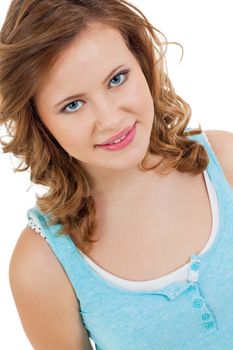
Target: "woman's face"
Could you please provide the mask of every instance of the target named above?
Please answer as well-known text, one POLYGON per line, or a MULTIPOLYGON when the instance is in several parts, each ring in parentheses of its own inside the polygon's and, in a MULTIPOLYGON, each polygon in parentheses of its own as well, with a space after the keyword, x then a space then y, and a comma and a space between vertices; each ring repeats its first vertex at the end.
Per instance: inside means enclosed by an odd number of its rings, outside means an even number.
POLYGON ((73 157, 79 160, 87 171, 96 172, 108 169, 123 170, 129 168, 136 167, 144 157, 148 147, 154 116, 153 102, 147 82, 138 62, 126 45, 120 33, 116 30, 108 26, 100 24, 95 24, 76 38, 69 47, 62 52, 35 96, 35 101, 40 117, 63 148, 73 157), (133 126, 136 121, 136 134, 132 143, 121 150, 111 151, 100 148, 97 144, 101 144, 125 128, 133 126))

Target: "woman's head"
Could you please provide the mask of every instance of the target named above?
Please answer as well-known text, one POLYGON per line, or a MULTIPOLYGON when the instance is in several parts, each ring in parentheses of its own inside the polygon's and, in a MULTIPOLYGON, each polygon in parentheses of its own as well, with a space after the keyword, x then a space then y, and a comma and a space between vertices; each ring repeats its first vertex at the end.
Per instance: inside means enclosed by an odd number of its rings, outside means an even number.
POLYGON ((43 83, 34 96, 34 103, 42 120, 59 143, 71 156, 79 161, 93 179, 103 179, 106 169, 121 170, 134 167, 141 162, 146 153, 148 147, 154 116, 153 100, 146 79, 136 58, 128 48, 120 32, 110 26, 99 23, 95 23, 75 38, 71 45, 61 52, 54 65, 48 73, 43 83), (127 127, 131 127, 136 123, 136 134, 133 142, 127 147, 118 151, 109 151, 98 146, 104 143, 111 137, 127 127))
POLYGON ((186 139, 184 133, 191 115, 190 107, 182 98, 177 95, 165 71, 164 44, 155 33, 161 34, 134 5, 122 0, 13 0, 2 28, 0 36, 0 91, 1 97, 0 122, 5 125, 12 140, 8 143, 2 142, 4 152, 10 152, 19 157, 25 165, 24 171, 30 167, 32 182, 50 187, 46 195, 37 199, 37 204, 43 212, 52 214, 52 223, 60 222, 65 226, 61 233, 69 232, 73 238, 85 242, 92 234, 95 228, 95 204, 93 198, 89 196, 89 185, 85 170, 94 170, 90 167, 118 169, 132 166, 140 162, 144 168, 149 153, 163 157, 174 167, 181 171, 200 172, 206 165, 204 149, 193 141, 186 139), (104 151, 96 146, 124 128, 130 126, 137 121, 137 135, 134 146, 121 152, 122 158, 116 153, 104 151), (128 72, 124 75, 113 75, 103 83, 108 74, 119 65, 123 65, 120 71, 128 72), (81 93, 87 93, 81 98, 72 99, 55 107, 55 105, 67 97, 81 93), (116 85, 119 77, 122 84, 116 85), (66 112, 61 110, 66 105, 66 112))
MULTIPOLYGON (((137 107, 139 115, 151 113, 151 104, 155 100, 148 93, 155 97, 155 90, 159 88, 161 78, 159 67, 159 55, 157 55, 157 68, 154 64, 156 59, 152 43, 149 38, 149 29, 153 34, 153 29, 142 16, 132 16, 132 11, 124 1, 103 1, 99 0, 81 1, 41 1, 13 1, 8 15, 11 25, 3 26, 2 35, 2 42, 9 52, 5 57, 5 75, 10 66, 17 66, 8 84, 8 89, 11 83, 11 97, 14 101, 10 100, 9 94, 5 93, 4 103, 2 107, 2 113, 16 115, 21 112, 21 122, 23 118, 24 111, 28 111, 32 118, 28 124, 29 118, 25 117, 24 126, 37 131, 39 126, 33 124, 37 122, 50 141, 55 142, 48 131, 50 131, 60 144, 75 158, 88 162, 86 155, 78 153, 81 158, 77 157, 78 144, 74 144, 76 149, 70 149, 61 141, 65 138, 64 127, 69 125, 76 134, 77 140, 86 133, 85 127, 91 132, 90 125, 94 115, 102 114, 103 118, 107 111, 99 110, 103 90, 99 91, 99 102, 96 106, 96 89, 94 97, 90 89, 90 82, 102 79, 112 68, 117 67, 118 63, 133 64, 136 69, 128 74, 129 78, 124 88, 110 91, 104 100, 108 103, 112 102, 112 107, 101 104, 103 108, 110 108, 111 116, 107 125, 97 125, 99 132, 92 130, 92 142, 101 143, 120 130, 136 121, 136 117, 130 109, 127 115, 123 115, 124 109, 128 108, 129 102, 122 101, 124 94, 124 100, 135 97, 131 102, 131 107, 135 104, 134 111, 137 107), (51 110, 52 102, 64 96, 71 96, 73 92, 82 91, 83 87, 88 88, 88 103, 79 113, 83 118, 76 118, 76 125, 67 122, 63 123, 65 118, 51 110), (70 81, 60 66, 68 66, 72 64, 73 58, 77 61, 66 71, 70 76, 70 81), (89 117, 84 126, 83 121, 88 112, 89 117), (62 129, 63 137, 59 132, 59 124, 62 129), (98 54, 98 57, 88 57, 88 55, 98 54), (136 83, 133 79, 141 78, 136 83), (54 131, 50 124, 57 128, 54 131), (147 96, 143 96, 146 88, 147 96), (100 52, 90 52, 95 49, 100 52), (50 126, 47 131, 44 127, 50 126), (88 74, 89 69, 93 70, 88 74), (127 90, 126 95, 123 90, 127 90)), ((113 168, 119 165, 113 161, 105 165, 113 168)), ((52 145, 42 142, 44 147, 50 150, 52 145)), ((141 161, 146 151, 144 144, 144 152, 139 155, 141 161)), ((154 35, 155 43, 159 44, 158 38, 154 35)), ((109 158, 111 153, 102 152, 109 158)), ((96 155, 101 154, 100 149, 97 149, 96 155)), ((66 119, 71 119, 71 115, 66 115, 66 119)), ((99 164, 98 155, 95 161, 99 164)), ((89 159, 92 164, 94 159, 89 159)), ((4 53, 2 57, 4 65, 4 53)), ((149 142, 149 134, 146 141, 149 142)), ((114 157, 113 151, 110 157, 114 157)), ((4 85, 2 90, 4 95, 4 85)))

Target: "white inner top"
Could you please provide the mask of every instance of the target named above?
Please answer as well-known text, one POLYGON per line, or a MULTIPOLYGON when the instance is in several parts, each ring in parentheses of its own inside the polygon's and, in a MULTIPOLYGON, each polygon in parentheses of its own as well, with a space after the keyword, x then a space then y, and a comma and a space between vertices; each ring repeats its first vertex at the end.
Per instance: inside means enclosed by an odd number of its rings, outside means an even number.
MULTIPOLYGON (((110 273, 105 270, 99 266, 87 256, 79 250, 80 253, 83 257, 88 265, 98 273, 104 279, 108 281, 112 284, 120 287, 132 290, 152 290, 161 289, 171 283, 176 282, 184 282, 187 280, 188 268, 189 263, 188 263, 172 272, 161 277, 152 280, 142 281, 133 281, 124 279, 110 273)), ((210 248, 215 238, 217 231, 219 223, 219 206, 216 191, 213 185, 210 180, 209 176, 206 170, 204 170, 204 177, 208 193, 211 206, 212 218, 212 227, 210 236, 208 242, 198 255, 200 255, 210 248)), ((40 225, 37 221, 35 217, 31 217, 27 225, 40 234, 45 237, 41 229, 40 225)))

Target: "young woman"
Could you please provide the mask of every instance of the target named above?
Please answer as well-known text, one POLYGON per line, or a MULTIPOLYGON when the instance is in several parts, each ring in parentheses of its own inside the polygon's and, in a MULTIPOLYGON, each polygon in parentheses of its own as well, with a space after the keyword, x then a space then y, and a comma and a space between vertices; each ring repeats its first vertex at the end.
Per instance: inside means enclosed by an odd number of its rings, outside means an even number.
POLYGON ((160 33, 135 6, 123 0, 13 0, 1 31, 0 62, 1 123, 5 125, 12 138, 7 144, 2 141, 4 152, 11 152, 22 160, 17 171, 30 169, 32 183, 45 185, 49 190, 42 196, 37 196, 36 205, 27 212, 28 221, 16 244, 10 263, 9 275, 12 292, 25 333, 35 350, 91 350, 91 338, 98 350, 162 350, 231 349, 233 342, 233 248, 233 165, 232 158, 233 134, 226 131, 203 132, 200 128, 193 130, 187 126, 191 116, 191 108, 175 91, 165 69, 165 43, 159 39, 160 33))

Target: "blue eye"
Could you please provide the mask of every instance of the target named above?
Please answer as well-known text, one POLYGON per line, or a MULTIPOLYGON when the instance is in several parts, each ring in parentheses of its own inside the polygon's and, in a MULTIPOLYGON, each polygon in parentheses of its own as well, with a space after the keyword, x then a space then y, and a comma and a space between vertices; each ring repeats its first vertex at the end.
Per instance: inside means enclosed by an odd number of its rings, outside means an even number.
MULTIPOLYGON (((127 76, 129 72, 129 70, 125 70, 125 71, 120 72, 111 79, 110 82, 114 81, 115 80, 114 86, 116 86, 116 87, 121 85, 127 80, 127 76), (118 78, 122 76, 125 78, 123 80, 118 78)), ((77 104, 80 102, 83 102, 80 100, 75 100, 77 101, 73 101, 62 108, 61 112, 72 113, 80 109, 81 108, 77 108, 77 104), (69 108, 70 110, 67 109, 69 108)))
POLYGON ((75 107, 77 107, 78 102, 80 102, 80 100, 76 100, 78 101, 74 101, 70 103, 64 107, 63 111, 65 111, 69 113, 71 113, 77 110, 75 107), (69 107, 70 109, 70 111, 66 109, 69 107))
POLYGON ((114 86, 122 85, 125 80, 126 80, 126 76, 128 72, 129 71, 123 71, 125 72, 121 72, 114 76, 111 80, 112 82, 114 79, 117 84, 114 86), (122 76, 124 77, 123 82, 121 79, 118 78, 121 76, 122 76), (120 82, 121 83, 117 83, 116 80, 117 80, 119 81, 120 79, 120 82))

